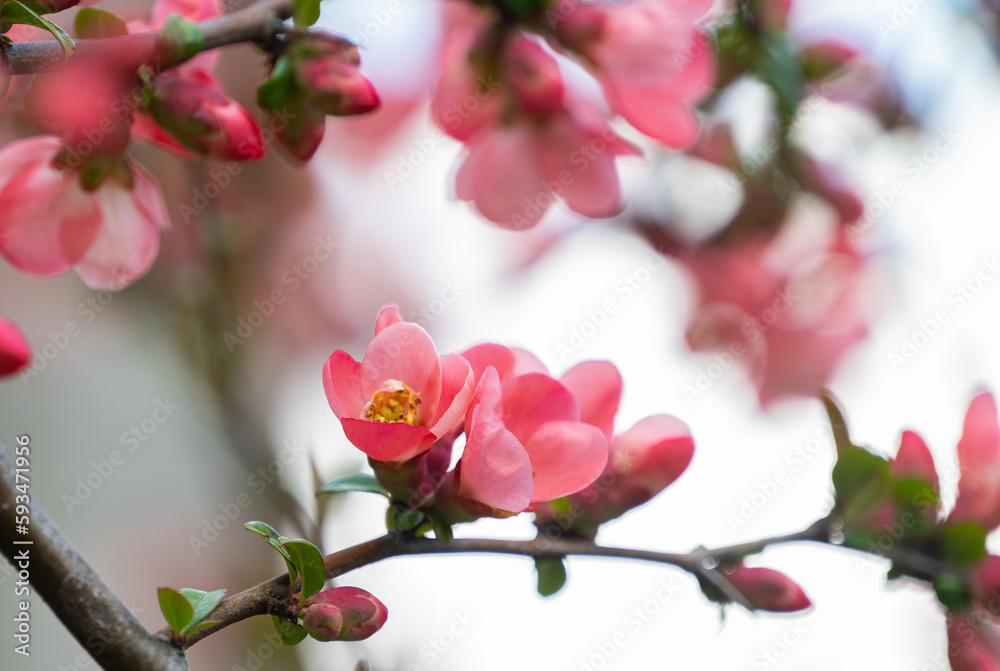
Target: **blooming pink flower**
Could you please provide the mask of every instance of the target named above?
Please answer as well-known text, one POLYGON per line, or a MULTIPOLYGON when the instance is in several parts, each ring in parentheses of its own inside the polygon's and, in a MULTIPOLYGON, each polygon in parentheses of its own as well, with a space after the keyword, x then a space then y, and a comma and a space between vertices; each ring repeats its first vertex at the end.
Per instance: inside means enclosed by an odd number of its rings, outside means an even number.
POLYGON ((146 273, 158 253, 160 231, 167 226, 169 220, 159 187, 152 176, 136 164, 122 163, 127 174, 113 173, 94 190, 84 190, 78 173, 55 164, 63 146, 57 137, 40 136, 12 142, 0 150, 0 210, 5 214, 0 223, 0 251, 12 265, 25 272, 45 276, 59 274, 73 267, 89 287, 119 289, 146 273))
POLYGON ((18 328, 10 321, 0 317, 0 377, 12 375, 27 366, 32 356, 30 346, 18 328))
POLYGON ((694 24, 712 5, 711 0, 631 0, 627 2, 600 2, 578 3, 553 27, 556 38, 570 48, 586 56, 585 62, 601 83, 612 108, 642 133, 674 148, 687 147, 697 137, 698 124, 691 108, 708 90, 714 79, 714 52, 694 24))
MULTIPOLYGON (((831 243, 778 250, 767 241, 755 241, 728 248, 702 248, 681 259, 692 274, 699 291, 698 304, 687 331, 687 340, 693 351, 716 350, 731 363, 736 360, 746 368, 764 406, 778 398, 791 395, 812 395, 831 378, 844 354, 868 332, 868 316, 863 296, 868 278, 866 261, 847 239, 843 229, 837 228, 831 243)), ((689 397, 702 393, 693 386, 685 389, 689 397)))
POLYGON ((790 612, 802 610, 811 606, 811 602, 799 585, 783 574, 772 569, 761 567, 747 567, 740 562, 725 575, 726 579, 743 594, 756 609, 778 612, 790 612))
POLYGON ((557 522, 563 530, 590 537, 595 536, 599 525, 647 502, 676 480, 686 469, 693 457, 694 445, 688 429, 684 423, 670 415, 657 415, 645 418, 621 434, 614 436, 614 418, 618 408, 622 391, 622 379, 615 365, 605 361, 588 361, 578 364, 566 372, 560 380, 571 392, 580 406, 582 420, 600 429, 610 442, 610 455, 605 469, 591 485, 569 497, 567 511, 544 506, 539 509, 539 521, 544 525, 557 522))
POLYGON ((339 350, 333 353, 324 367, 323 380, 330 405, 341 422, 348 440, 371 458, 380 461, 401 463, 427 450, 439 438, 461 423, 472 396, 474 381, 471 366, 461 356, 453 354, 439 356, 430 336, 417 324, 402 321, 395 306, 387 306, 381 311, 376 324, 375 335, 366 348, 364 359, 360 364, 345 352, 339 350))
POLYGON ((482 215, 503 227, 518 230, 534 226, 559 197, 572 210, 589 217, 611 217, 621 209, 620 189, 615 168, 615 156, 639 153, 611 130, 604 115, 585 100, 574 100, 561 75, 556 60, 537 43, 520 34, 511 37, 504 47, 497 65, 499 82, 481 72, 486 71, 475 61, 479 32, 457 30, 446 47, 444 68, 434 100, 433 112, 436 122, 453 137, 468 144, 468 152, 456 177, 456 194, 460 199, 473 202, 482 215))
POLYGON ((992 394, 985 392, 973 398, 966 415, 962 435, 957 448, 961 474, 958 487, 958 495, 955 506, 949 516, 949 521, 973 520, 980 523, 987 529, 993 529, 1000 525, 1000 428, 997 417, 997 408, 992 394))
POLYGON ((302 625, 313 638, 323 641, 360 641, 368 638, 379 630, 387 620, 388 614, 387 609, 381 601, 365 590, 355 587, 344 586, 328 589, 320 592, 307 600, 305 609, 301 613, 302 625))

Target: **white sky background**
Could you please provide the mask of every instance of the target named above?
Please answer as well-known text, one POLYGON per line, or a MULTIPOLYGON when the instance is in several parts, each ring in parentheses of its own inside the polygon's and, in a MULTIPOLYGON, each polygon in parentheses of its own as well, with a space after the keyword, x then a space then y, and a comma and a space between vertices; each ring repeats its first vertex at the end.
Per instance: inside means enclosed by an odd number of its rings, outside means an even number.
MULTIPOLYGON (((668 411, 688 423, 696 440, 696 455, 686 474, 657 500, 602 530, 601 543, 672 551, 737 542, 801 529, 828 510, 833 452, 818 403, 799 400, 763 414, 738 371, 729 371, 691 403, 681 389, 712 363, 712 356, 691 356, 682 343, 689 288, 674 267, 663 264, 628 300, 615 287, 645 264, 651 252, 637 240, 597 223, 587 225, 531 270, 511 281, 507 271, 524 252, 525 238, 494 229, 447 196, 460 147, 447 140, 394 192, 383 177, 433 129, 422 121, 382 163, 365 168, 336 159, 337 125, 314 171, 326 184, 326 204, 346 250, 378 249, 388 260, 375 268, 362 253, 341 261, 336 305, 358 309, 367 277, 391 273, 408 292, 381 298, 402 303, 404 317, 433 304, 449 283, 463 291, 428 327, 442 352, 488 340, 527 347, 558 373, 582 359, 610 358, 624 374, 625 390, 617 426, 621 431, 646 415, 668 411), (618 309, 573 356, 562 357, 557 349, 608 298, 618 309), (789 478, 736 529, 730 518, 781 472, 789 478)), ((723 623, 689 576, 666 566, 570 558, 568 585, 553 599, 536 596, 532 563, 521 558, 464 556, 395 559, 351 573, 343 582, 368 588, 388 605, 391 619, 375 638, 355 645, 302 643, 300 656, 309 671, 351 667, 347 660, 367 655, 376 669, 507 671, 516 668, 582 671, 593 669, 766 669, 828 671, 850 668, 914 671, 946 669, 944 620, 929 589, 908 585, 884 588, 885 565, 836 548, 789 545, 751 560, 785 571, 802 585, 816 606, 805 616, 750 615, 734 607, 723 623)), ((948 300, 955 285, 973 278, 985 257, 1000 253, 996 216, 1000 107, 995 66, 985 44, 942 3, 864 2, 800 2, 802 31, 851 32, 900 77, 927 134, 909 141, 875 136, 856 120, 823 107, 802 130, 822 155, 841 160, 870 205, 897 179, 905 190, 874 223, 865 242, 888 280, 878 321, 831 386, 843 402, 856 440, 892 454, 904 427, 921 432, 945 473, 950 469, 967 404, 980 386, 1000 390, 997 338, 1000 278, 990 280, 962 310, 948 300), (887 358, 942 308, 948 323, 897 371, 887 358), (916 178, 906 164, 949 128, 959 139, 916 178), (896 5, 907 18, 899 30, 883 38, 877 21, 889 20, 896 5)), ((207 588, 250 584, 239 569, 194 562, 185 540, 221 502, 216 474, 239 469, 230 456, 197 451, 214 438, 200 400, 154 320, 135 320, 155 309, 122 298, 26 389, 17 381, 0 386, 0 418, 5 440, 27 428, 39 445, 97 446, 52 456, 67 472, 41 476, 38 493, 55 519, 127 600, 135 595, 148 627, 162 624, 149 590, 150 582, 207 588), (79 510, 70 515, 58 503, 62 494, 117 442, 122 429, 148 415, 153 399, 170 394, 181 400, 183 412, 145 446, 79 510), (130 543, 136 531, 122 525, 123 514, 159 527, 156 539, 130 543), (187 493, 181 503, 162 505, 185 477, 187 493), (146 568, 154 559, 172 564, 169 570, 146 568)), ((346 442, 318 383, 328 348, 307 353, 275 383, 276 443, 293 436, 312 444, 319 467, 330 476, 364 467, 362 455, 346 442)), ((375 84, 418 87, 433 57, 433 44, 415 38, 438 30, 429 3, 404 1, 403 6, 361 56, 375 84)), ((2 295, 35 344, 87 295, 74 275, 57 280, 30 280, 3 267, 2 295)), ((327 551, 380 534, 384 509, 376 498, 352 494, 325 530, 327 551)), ((38 600, 39 650, 28 669, 67 667, 78 652, 38 600)), ((350 36, 387 2, 325 2, 323 23, 350 36)), ((530 537, 533 529, 526 518, 461 526, 458 535, 530 537)), ((235 531, 213 546, 208 561, 226 544, 258 546, 235 531)), ((640 188, 638 165, 622 165, 630 189, 640 188)), ((303 461, 290 476, 309 498, 303 461)), ((551 230, 570 223, 562 212, 541 224, 551 230)), ((219 645, 242 645, 238 624, 219 645)), ((954 499, 954 482, 944 482, 946 503, 954 499)), ((364 341, 342 346, 360 357, 364 341)), ((10 668, 10 652, 2 647, 0 666, 10 668)), ((0 601, 0 619, 8 620, 6 594, 0 601)))

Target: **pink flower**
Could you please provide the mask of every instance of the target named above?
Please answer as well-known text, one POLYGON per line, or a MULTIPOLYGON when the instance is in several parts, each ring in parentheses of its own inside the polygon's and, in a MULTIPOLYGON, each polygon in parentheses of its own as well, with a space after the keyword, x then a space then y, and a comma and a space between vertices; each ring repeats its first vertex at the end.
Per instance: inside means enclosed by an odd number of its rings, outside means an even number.
MULTIPOLYGON (((692 274, 699 293, 698 303, 687 331, 687 342, 694 351, 715 350, 728 366, 737 361, 746 368, 764 406, 783 396, 812 395, 832 377, 845 353, 868 332, 868 314, 864 299, 868 273, 865 259, 849 242, 843 229, 837 227, 832 241, 777 247, 768 240, 749 242, 734 247, 697 249, 681 259, 692 274)), ((684 391, 691 399, 703 392, 690 385, 684 391)))
POLYGON ((613 437, 614 418, 618 409, 622 388, 622 379, 614 365, 605 361, 587 361, 576 365, 564 374, 560 381, 571 391, 581 409, 581 420, 601 429, 610 443, 610 457, 604 470, 594 482, 581 491, 569 497, 567 510, 557 510, 549 505, 539 508, 539 519, 543 526, 556 522, 563 530, 593 538, 599 525, 647 502, 676 480, 686 469, 693 457, 694 445, 688 429, 684 423, 670 415, 657 415, 645 418, 623 433, 613 437))
POLYGON ((372 459, 388 462, 403 462, 425 452, 434 442, 461 423, 472 396, 474 380, 471 367, 466 360, 455 354, 439 356, 430 336, 416 324, 402 321, 395 306, 387 306, 379 313, 374 338, 368 343, 363 361, 359 363, 344 351, 335 351, 325 365, 323 375, 324 386, 332 409, 340 420, 347 439, 372 459))
POLYGON ((631 0, 627 2, 602 2, 580 3, 572 7, 554 27, 555 38, 570 48, 586 56, 586 62, 602 84, 612 109, 643 133, 670 147, 682 148, 691 144, 697 136, 698 124, 691 107, 709 90, 714 78, 713 50, 697 30, 695 23, 712 5, 711 0, 631 0))
POLYGON ((765 567, 747 567, 740 563, 731 569, 732 573, 726 573, 725 578, 746 597, 755 609, 777 612, 790 612, 802 610, 811 606, 811 602, 798 584, 780 572, 765 567))
POLYGON ((122 161, 120 168, 103 180, 95 190, 86 190, 81 184, 80 174, 55 163, 63 148, 59 139, 51 136, 39 136, 10 143, 0 151, 0 209, 4 214, 0 227, 0 251, 10 263, 24 272, 45 276, 59 274, 73 267, 89 287, 119 289, 146 273, 158 253, 160 232, 169 222, 159 185, 142 167, 122 161))
POLYGON ((30 346, 20 331, 14 323, 0 317, 0 377, 5 377, 14 374, 28 365, 32 355, 30 346))
MULTIPOLYGON (((261 131, 256 121, 246 109, 227 96, 221 85, 206 71, 194 71, 182 76, 167 74, 160 77, 153 90, 149 110, 159 127, 166 130, 185 147, 201 154, 222 160, 256 161, 264 156, 264 143, 261 131)), ((149 132, 143 139, 162 142, 164 138, 149 132)), ((167 142, 167 148, 173 148, 178 142, 167 142)), ((144 132, 140 126, 140 134, 144 132)))
POLYGON ((997 417, 997 406, 991 393, 984 392, 974 398, 967 411, 962 435, 957 448, 961 474, 958 486, 958 497, 954 508, 948 517, 949 521, 973 520, 980 523, 988 530, 1000 526, 1000 428, 997 417))
POLYGON ((607 440, 597 428, 580 421, 580 410, 569 391, 557 381, 542 373, 528 373, 512 377, 501 383, 497 370, 490 365, 480 378, 466 424, 467 443, 455 475, 459 497, 481 503, 503 513, 512 514, 523 511, 531 505, 572 494, 594 481, 605 467, 608 457, 607 440))
POLYGON ((615 167, 615 156, 639 153, 611 130, 604 115, 585 100, 574 100, 561 75, 556 61, 537 43, 518 33, 507 41, 496 65, 498 82, 486 73, 482 63, 477 62, 479 33, 469 30, 457 32, 446 45, 444 70, 434 99, 433 112, 436 122, 453 137, 468 144, 468 152, 456 177, 456 194, 460 199, 473 202, 483 216, 507 229, 520 230, 536 225, 558 197, 573 211, 594 218, 613 216, 621 210, 621 195, 615 167))
POLYGON ((301 613, 302 625, 313 638, 322 641, 360 641, 368 638, 378 631, 387 620, 387 609, 381 601, 362 588, 344 586, 324 590, 308 599, 305 608, 301 613))
POLYGON ((964 615, 948 614, 947 623, 949 660, 952 671, 1000 671, 1000 643, 995 628, 991 623, 988 615, 981 613, 969 613, 964 615))

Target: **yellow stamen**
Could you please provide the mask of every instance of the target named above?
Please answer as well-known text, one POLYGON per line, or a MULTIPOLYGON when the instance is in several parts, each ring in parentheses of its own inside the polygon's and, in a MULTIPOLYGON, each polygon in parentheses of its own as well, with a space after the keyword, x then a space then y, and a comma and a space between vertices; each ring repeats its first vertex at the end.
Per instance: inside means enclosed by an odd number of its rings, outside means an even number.
POLYGON ((389 423, 401 422, 416 426, 419 420, 419 407, 421 400, 418 393, 400 381, 391 379, 385 381, 373 395, 370 403, 365 410, 364 417, 369 421, 389 423))

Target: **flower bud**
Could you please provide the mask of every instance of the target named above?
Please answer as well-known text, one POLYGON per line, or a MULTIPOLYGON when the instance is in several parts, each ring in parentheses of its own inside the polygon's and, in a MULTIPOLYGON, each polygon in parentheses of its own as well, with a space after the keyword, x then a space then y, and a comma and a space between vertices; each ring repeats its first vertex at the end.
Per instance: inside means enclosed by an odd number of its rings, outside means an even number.
POLYGON ((9 321, 0 317, 0 377, 4 377, 15 373, 26 366, 31 358, 31 348, 17 327, 9 321))
POLYGON ((199 153, 223 160, 256 160, 263 157, 264 150, 262 133, 255 120, 245 108, 227 96, 221 86, 207 73, 199 71, 182 76, 171 76, 156 84, 149 105, 150 112, 157 123, 167 130, 185 146, 199 153))
POLYGON ((372 84, 358 70, 360 59, 356 47, 348 42, 324 39, 310 41, 297 72, 298 80, 305 89, 310 103, 328 115, 343 116, 363 114, 377 109, 380 105, 380 99, 372 84))
POLYGON ((383 626, 387 618, 387 609, 378 599, 365 590, 355 587, 337 587, 320 592, 307 600, 305 609, 301 614, 303 628, 314 638, 321 641, 354 641, 363 640, 371 636, 383 626))
POLYGON ((725 577, 735 588, 739 590, 756 609, 778 612, 790 612, 802 610, 811 606, 811 602, 800 587, 785 575, 772 569, 761 567, 747 567, 740 562, 725 577))

